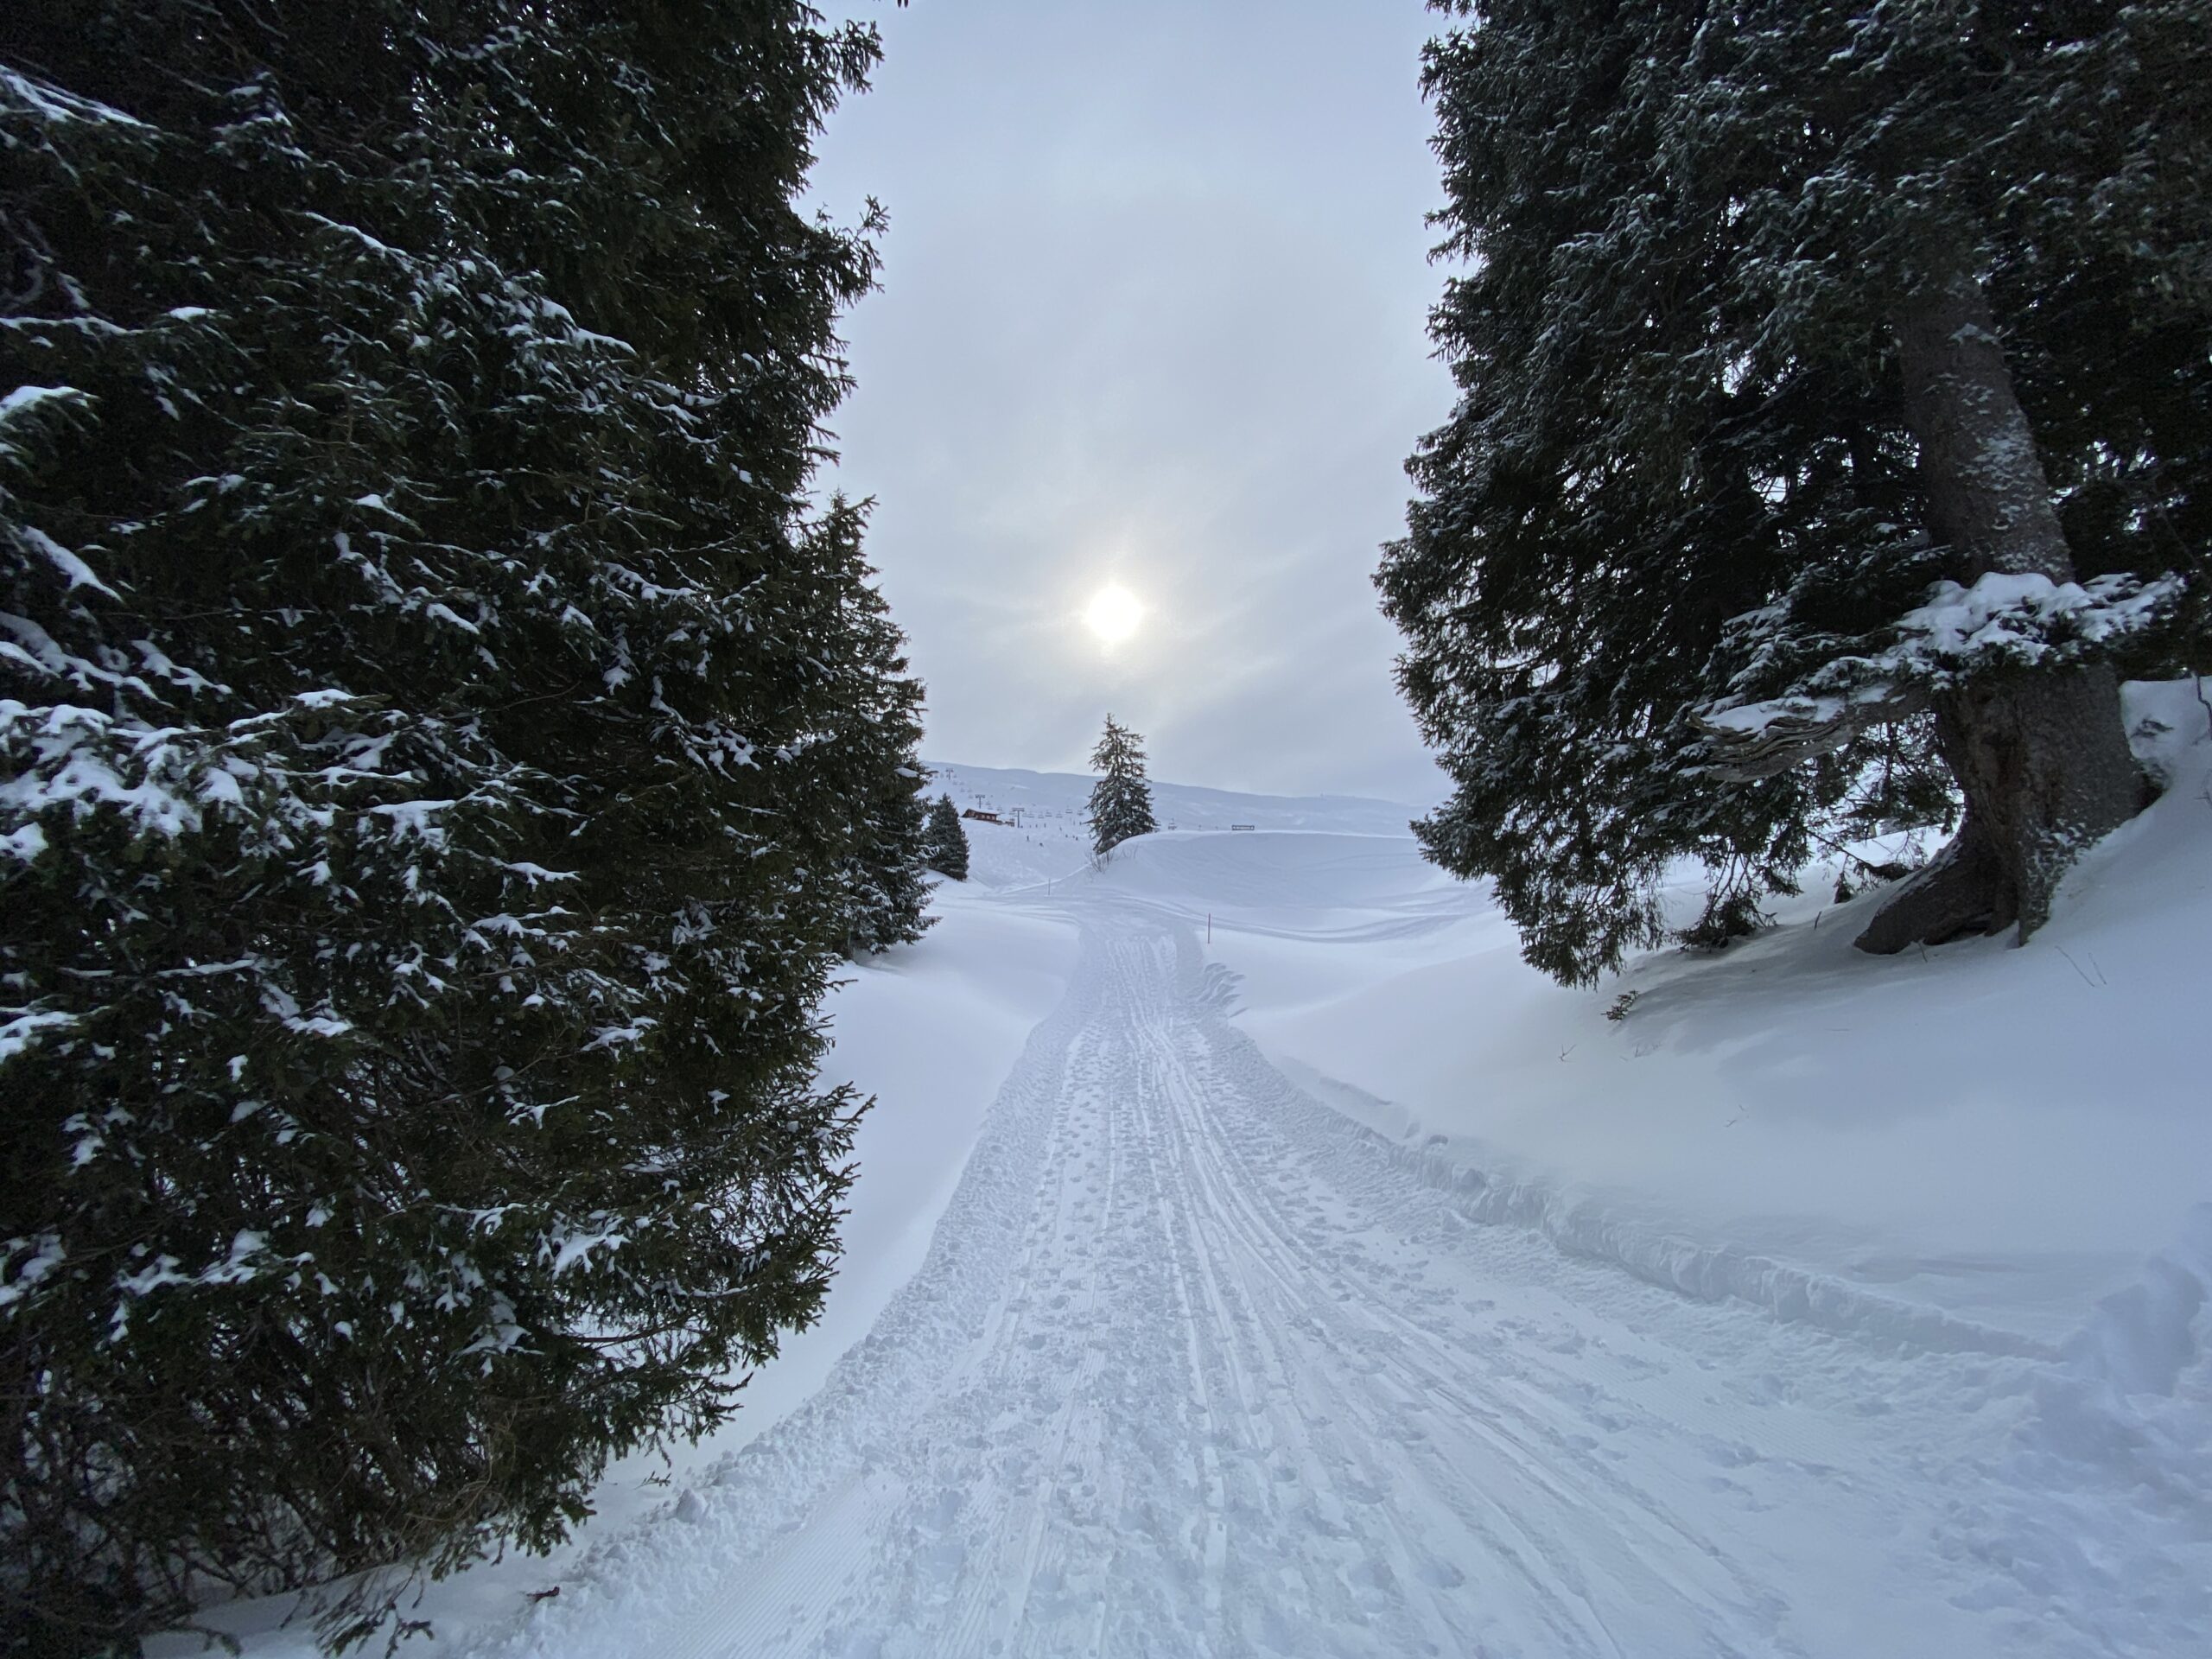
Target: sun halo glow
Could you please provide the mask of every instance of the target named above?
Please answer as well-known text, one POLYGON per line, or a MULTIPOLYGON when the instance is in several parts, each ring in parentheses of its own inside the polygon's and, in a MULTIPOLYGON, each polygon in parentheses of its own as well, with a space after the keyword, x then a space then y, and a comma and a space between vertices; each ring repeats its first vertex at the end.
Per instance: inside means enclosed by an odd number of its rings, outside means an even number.
POLYGON ((1110 585, 1100 590, 1090 601, 1084 614, 1084 623, 1101 641, 1110 645, 1125 641, 1135 633, 1142 618, 1144 609, 1134 595, 1118 585, 1110 585))

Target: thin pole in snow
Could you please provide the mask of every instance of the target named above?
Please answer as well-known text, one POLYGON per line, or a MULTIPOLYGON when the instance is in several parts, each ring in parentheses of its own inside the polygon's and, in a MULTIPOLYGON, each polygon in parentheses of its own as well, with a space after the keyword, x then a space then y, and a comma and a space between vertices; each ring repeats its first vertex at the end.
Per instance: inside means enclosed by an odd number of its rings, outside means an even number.
POLYGON ((1210 945, 1211 936, 1211 912, 1207 914, 1206 929, 1206 943, 1210 945))

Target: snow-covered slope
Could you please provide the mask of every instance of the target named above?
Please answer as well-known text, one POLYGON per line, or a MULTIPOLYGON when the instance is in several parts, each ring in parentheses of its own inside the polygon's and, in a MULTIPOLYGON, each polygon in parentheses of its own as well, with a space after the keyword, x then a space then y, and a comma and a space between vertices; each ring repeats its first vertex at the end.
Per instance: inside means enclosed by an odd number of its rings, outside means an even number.
MULTIPOLYGON (((972 880, 984 887, 1002 888, 1047 882, 1087 867, 1091 849, 1086 804, 1094 779, 1089 776, 931 762, 931 792, 949 793, 959 807, 998 813, 1002 823, 969 822, 972 880)), ((1404 836, 1414 810, 1397 804, 1350 797, 1283 798, 1248 794, 1156 781, 1151 785, 1156 820, 1166 829, 1232 834, 1231 825, 1246 824, 1260 830, 1328 830, 1404 836)))
POLYGON ((1938 1313, 2046 1347, 2080 1330, 2097 1295, 2132 1281, 2145 1260, 2191 1235, 2193 1206, 2212 1198, 2212 1122, 2201 1026, 2212 915, 2212 820, 2204 713, 2184 690, 2133 688, 2135 714, 2167 728, 2144 747, 2177 781, 2152 809, 2094 851, 2070 880, 2056 920, 2024 950, 1980 938, 1902 960, 1870 959, 1850 946, 1883 893, 1834 904, 1834 868, 1808 871, 1804 898, 1778 906, 1777 928, 1718 958, 1656 951, 1592 992, 1562 990, 1521 965, 1511 931, 1477 891, 1445 886, 1401 842, 1397 899, 1360 908, 1386 855, 1287 844, 1268 863, 1299 856, 1305 868, 1248 895, 1214 870, 1215 849, 1167 842, 1131 852, 1124 883, 1187 916, 1213 910, 1217 958, 1237 974, 1246 1031, 1343 1109, 1488 1189, 1493 1207, 1687 1285, 1745 1283, 1779 1264, 1766 1294, 1919 1319, 1938 1313), (1363 915, 1370 942, 1347 950, 1342 936, 1363 915))
MULTIPOLYGON (((434 1590, 435 1650, 536 1659, 792 1655, 1478 1653, 2164 1659, 2200 1650, 2212 1622, 2212 1142, 2202 1014, 2212 918, 2212 740, 2190 687, 2133 687, 2141 749, 2172 781, 2160 802, 2086 860, 2029 947, 1971 940, 1904 961, 1864 958, 1848 943, 1878 894, 1834 906, 1821 870, 1765 935, 1717 957, 1656 951, 1597 991, 1565 991, 1529 972, 1484 889, 1442 878, 1376 808, 1229 801, 1239 834, 1184 826, 1087 859, 1077 779, 1040 783, 1025 827, 971 825, 981 880, 940 890, 941 925, 918 945, 860 969, 837 999, 838 1066, 878 1094, 829 1317, 757 1382, 750 1419, 651 1486, 642 1467, 619 1471, 582 1547, 434 1590)), ((970 785, 948 768, 956 798, 1009 806, 1012 773, 970 785)), ((305 1646, 264 1634, 256 1659, 305 1646)))

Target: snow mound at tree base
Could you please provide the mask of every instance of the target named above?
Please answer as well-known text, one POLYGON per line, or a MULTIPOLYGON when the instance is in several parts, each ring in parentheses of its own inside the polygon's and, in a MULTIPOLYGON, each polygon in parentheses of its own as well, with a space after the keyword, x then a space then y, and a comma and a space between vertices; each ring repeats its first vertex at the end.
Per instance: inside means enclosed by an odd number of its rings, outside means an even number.
MULTIPOLYGON (((2212 932, 2212 729, 2191 683, 2129 686, 2126 707, 2139 756, 2166 785, 2157 803, 2087 855, 2062 889, 2053 921, 2024 948, 1988 938, 1878 961, 1851 948, 1886 888, 1834 903, 1841 861, 1807 871, 1803 895, 1773 906, 1773 927, 1722 955, 1655 950, 1594 990, 1565 990, 1529 970, 1483 886, 1443 882, 1409 842, 1319 836, 1152 837, 1129 846, 1096 880, 1135 902, 1213 921, 1212 959, 1231 972, 1244 1030, 1343 1111, 1440 1163, 1437 1179, 1480 1182, 1484 1205, 1544 1226, 1573 1249, 1600 1248, 1685 1288, 1765 1282, 1772 1304, 1836 1309, 1859 1302, 1891 1324, 1956 1321, 1979 1347, 2054 1354, 2190 1227, 2193 1206, 2212 1199, 2212 1115, 2202 1109, 2203 940, 2212 932)), ((1675 907, 1695 907, 1688 880, 1675 907)))

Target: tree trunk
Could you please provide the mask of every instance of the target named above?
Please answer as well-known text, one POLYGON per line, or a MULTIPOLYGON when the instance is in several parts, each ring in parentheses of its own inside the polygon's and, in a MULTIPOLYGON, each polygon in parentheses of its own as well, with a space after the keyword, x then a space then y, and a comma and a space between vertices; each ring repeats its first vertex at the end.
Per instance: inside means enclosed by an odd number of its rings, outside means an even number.
MULTIPOLYGON (((2082 850, 2140 809, 2143 786, 2125 739, 2115 673, 2107 665, 2001 676, 1936 698, 1938 746, 1962 791, 1967 810, 1956 838, 1938 861, 1887 905, 1856 943, 1878 955, 2018 923, 2022 941, 2047 919, 2054 888, 2082 850)), ((1920 472, 1933 534, 1953 550, 1958 579, 1969 582, 1988 572, 2041 575, 2060 582, 2074 580, 2075 571, 2029 427, 2005 364, 1986 293, 1962 256, 1940 245, 1929 269, 1900 305, 1895 321, 1908 420, 1920 445, 1920 472)))

